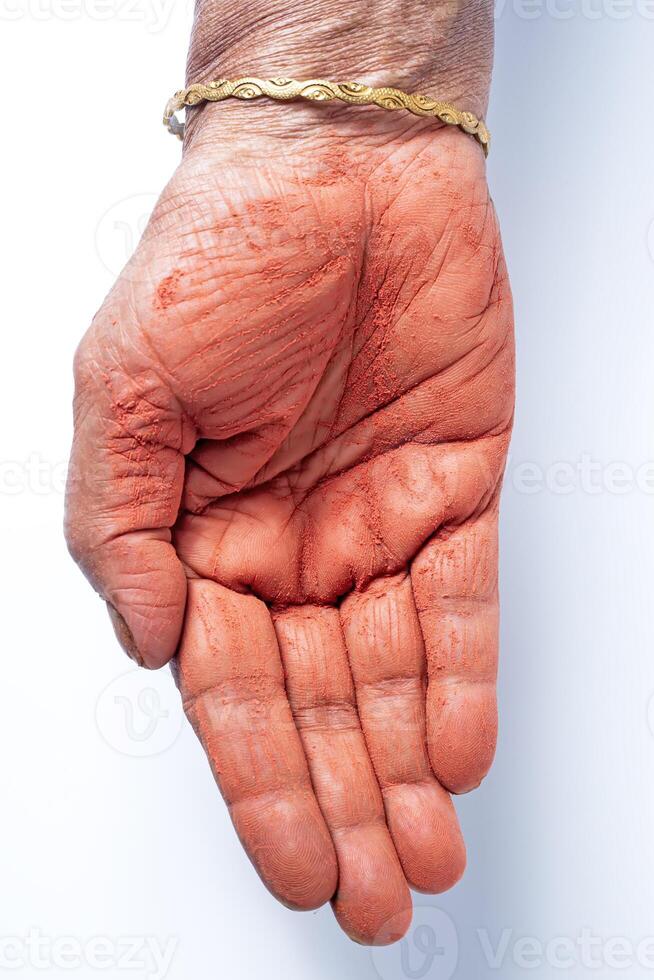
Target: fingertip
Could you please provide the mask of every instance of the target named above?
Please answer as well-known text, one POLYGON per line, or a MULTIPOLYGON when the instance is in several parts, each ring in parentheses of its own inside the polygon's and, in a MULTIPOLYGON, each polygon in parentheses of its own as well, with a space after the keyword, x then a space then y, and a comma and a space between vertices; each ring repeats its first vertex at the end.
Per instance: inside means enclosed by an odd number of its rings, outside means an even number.
POLYGON ((391 945, 403 939, 410 927, 412 921, 413 913, 412 903, 409 898, 408 906, 400 910, 383 923, 381 927, 375 935, 369 940, 364 945, 380 947, 391 945))
POLYGON ((106 605, 116 638, 124 652, 140 667, 144 666, 144 661, 138 649, 131 630, 128 625, 125 619, 112 603, 107 600, 106 605))
POLYGON ((158 669, 167 664, 176 653, 181 635, 186 605, 187 589, 186 575, 171 545, 167 542, 130 540, 116 547, 107 560, 104 591, 108 612, 117 638, 124 651, 137 664, 148 669, 158 669))
POLYGON ((151 670, 157 670, 169 663, 174 656, 178 645, 178 638, 181 632, 181 616, 177 633, 177 639, 163 643, 141 630, 140 642, 137 640, 132 629, 126 619, 112 603, 107 600, 106 605, 116 638, 124 652, 140 667, 151 670))
POLYGON ((361 826, 338 832, 337 849, 339 864, 339 884, 333 903, 334 912, 340 926, 351 939, 363 945, 387 945, 401 939, 411 925, 412 905, 409 889, 386 826, 379 825, 361 826))
POLYGON ((497 707, 494 683, 467 685, 458 690, 449 690, 446 698, 439 698, 437 691, 429 690, 428 701, 432 703, 437 702, 437 711, 428 702, 428 749, 432 769, 439 783, 452 794, 461 795, 476 789, 490 770, 494 758, 497 738, 497 707))
POLYGON ((273 799, 254 798, 241 801, 231 807, 231 816, 244 847, 267 888, 278 901, 294 911, 309 911, 319 908, 332 898, 337 888, 338 870, 333 845, 311 790, 298 791, 287 795, 279 794, 273 799))
POLYGON ((399 785, 385 789, 384 796, 389 827, 409 886, 416 891, 431 894, 439 894, 453 887, 463 875, 466 864, 466 849, 450 795, 433 780, 429 782, 399 785))

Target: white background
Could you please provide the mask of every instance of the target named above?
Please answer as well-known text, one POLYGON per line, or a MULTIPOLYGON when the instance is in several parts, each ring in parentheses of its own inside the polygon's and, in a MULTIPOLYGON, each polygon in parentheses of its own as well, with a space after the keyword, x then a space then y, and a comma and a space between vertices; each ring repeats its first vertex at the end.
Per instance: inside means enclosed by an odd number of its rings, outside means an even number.
POLYGON ((0 977, 161 978, 143 950, 169 948, 168 980, 265 977, 292 980, 390 980, 498 977, 647 977, 654 967, 654 783, 652 596, 654 585, 654 336, 654 127, 652 123, 654 4, 645 0, 509 0, 498 6, 490 182, 501 218, 516 302, 518 349, 517 419, 503 500, 501 733, 495 769, 479 791, 457 802, 470 854, 466 877, 449 895, 418 899, 417 926, 403 945, 374 953, 343 938, 327 908, 305 915, 287 912, 267 894, 241 851, 199 746, 181 718, 169 675, 134 674, 116 646, 103 607, 67 557, 61 535, 62 476, 70 438, 71 359, 75 345, 123 261, 140 223, 179 157, 179 145, 158 126, 163 101, 182 82, 190 8, 183 0, 1 0, 0 61, 5 105, 2 146, 2 425, 0 498, 3 558, 0 568, 4 666, 0 688, 1 782, 0 823, 0 977), (75 969, 77 942, 91 961, 75 969), (138 947, 128 970, 126 936, 138 947), (30 928, 41 948, 25 946, 30 928))

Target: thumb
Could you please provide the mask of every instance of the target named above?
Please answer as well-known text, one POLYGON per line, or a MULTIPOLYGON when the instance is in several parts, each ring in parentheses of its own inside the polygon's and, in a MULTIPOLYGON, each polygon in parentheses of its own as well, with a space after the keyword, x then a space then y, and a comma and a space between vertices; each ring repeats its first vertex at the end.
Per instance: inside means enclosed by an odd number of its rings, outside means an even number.
POLYGON ((145 360, 141 364, 132 347, 124 359, 101 343, 92 329, 80 346, 75 361, 75 429, 67 487, 65 530, 70 552, 107 604, 119 641, 136 662, 152 668, 163 666, 175 653, 179 640, 186 602, 186 575, 171 542, 171 528, 177 517, 183 488, 185 455, 195 445, 195 431, 168 385, 145 360), (120 361, 130 360, 129 371, 120 361))

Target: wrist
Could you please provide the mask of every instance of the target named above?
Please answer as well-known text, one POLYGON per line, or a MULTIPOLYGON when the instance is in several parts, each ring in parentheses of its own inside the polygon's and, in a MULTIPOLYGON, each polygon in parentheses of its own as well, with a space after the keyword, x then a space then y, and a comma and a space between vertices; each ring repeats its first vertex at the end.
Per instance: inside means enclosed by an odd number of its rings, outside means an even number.
MULTIPOLYGON (((246 3, 241 0, 198 0, 187 65, 187 84, 219 78, 237 78, 242 76, 312 78, 362 81, 373 86, 392 86, 432 96, 485 116, 492 61, 493 33, 492 2, 480 0, 462 4, 453 1, 415 0, 410 4, 399 4, 394 0, 372 0, 354 5, 350 0, 256 0, 246 3)), ((360 110, 334 105, 314 107, 293 103, 282 106, 261 100, 255 106, 224 103, 190 111, 189 136, 200 122, 223 132, 233 126, 251 132, 303 130, 342 125, 350 136, 354 127, 362 130, 360 110)), ((424 120, 410 120, 399 113, 374 112, 366 115, 363 131, 387 136, 389 132, 424 127, 424 120)))

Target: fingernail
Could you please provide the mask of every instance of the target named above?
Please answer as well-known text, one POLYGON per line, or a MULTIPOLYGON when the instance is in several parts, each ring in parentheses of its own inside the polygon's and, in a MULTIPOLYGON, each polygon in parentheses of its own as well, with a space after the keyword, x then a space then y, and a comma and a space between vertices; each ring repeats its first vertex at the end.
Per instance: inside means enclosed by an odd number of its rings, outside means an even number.
POLYGON ((137 663, 139 667, 144 667, 144 662, 138 650, 131 631, 124 618, 111 603, 107 601, 106 603, 108 612, 114 629, 115 634, 121 646, 130 658, 137 663))

